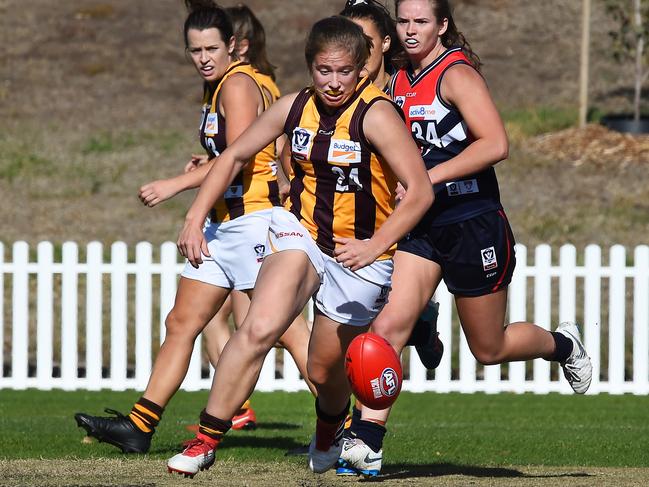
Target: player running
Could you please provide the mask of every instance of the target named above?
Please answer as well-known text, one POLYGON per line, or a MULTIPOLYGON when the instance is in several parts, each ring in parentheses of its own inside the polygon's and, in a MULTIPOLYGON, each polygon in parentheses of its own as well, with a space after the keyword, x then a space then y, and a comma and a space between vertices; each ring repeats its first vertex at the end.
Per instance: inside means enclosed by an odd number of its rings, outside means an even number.
MULTIPOLYGON (((559 362, 569 383, 576 393, 585 393, 591 382, 592 368, 590 360, 581 342, 579 330, 574 323, 561 323, 553 333, 531 323, 519 322, 504 326, 508 287, 515 265, 514 238, 501 204, 494 165, 508 156, 508 142, 506 132, 483 78, 479 73, 480 61, 455 25, 448 0, 396 0, 397 33, 410 62, 393 77, 390 91, 394 101, 402 108, 413 137, 419 146, 435 193, 435 202, 420 223, 400 242, 394 257, 393 285, 388 302, 372 325, 373 331, 388 339, 398 354, 405 345, 412 325, 443 279, 455 299, 460 322, 472 353, 481 364, 487 365, 540 358, 559 362)), ((344 446, 341 465, 352 472, 373 476, 381 472, 382 446, 389 410, 373 411, 364 407, 358 427, 352 426, 358 440, 344 446)))
MULTIPOLYGON (((97 417, 82 413, 75 414, 77 424, 85 429, 89 435, 116 446, 126 453, 146 453, 149 449, 151 440, 165 407, 180 386, 187 372, 195 339, 222 305, 232 289, 250 291, 253 287, 263 259, 265 240, 273 207, 280 204, 278 185, 273 169, 276 156, 273 140, 251 155, 245 168, 232 176, 229 187, 207 212, 201 225, 211 257, 206 258, 200 267, 187 264, 181 276, 174 306, 166 320, 166 335, 155 362, 146 390, 127 416, 116 413, 115 417, 97 417)), ((190 12, 183 27, 187 52, 204 83, 204 103, 200 129, 200 141, 210 158, 209 163, 175 178, 167 187, 168 198, 182 189, 199 186, 219 155, 270 105, 251 65, 237 60, 232 25, 224 9, 199 2, 199 6, 190 12)), ((308 332, 304 319, 292 326, 303 326, 301 348, 288 348, 306 377, 306 351, 308 332)), ((153 206, 166 198, 145 189, 140 196, 146 204, 153 206)))
POLYGON ((432 192, 418 151, 392 102, 366 78, 360 75, 369 52, 369 42, 357 25, 341 16, 317 21, 308 37, 305 55, 314 86, 280 99, 222 154, 203 184, 189 212, 177 245, 192 264, 199 265, 207 249, 200 226, 212 203, 220 197, 249 157, 284 132, 290 140, 295 175, 291 182, 290 210, 274 207, 269 231, 267 251, 247 316, 224 349, 216 371, 207 407, 200 415, 200 429, 193 444, 167 462, 169 470, 192 476, 214 463, 215 450, 231 426, 231 418, 255 386, 265 355, 313 295, 316 310, 309 348, 308 373, 318 392, 316 432, 310 447, 309 464, 312 471, 321 473, 335 465, 341 450, 342 426, 349 408, 350 389, 344 370, 343 356, 350 340, 364 330, 382 307, 390 285, 392 245, 420 219, 432 202, 432 192), (394 211, 394 190, 397 180, 409 190, 394 211))

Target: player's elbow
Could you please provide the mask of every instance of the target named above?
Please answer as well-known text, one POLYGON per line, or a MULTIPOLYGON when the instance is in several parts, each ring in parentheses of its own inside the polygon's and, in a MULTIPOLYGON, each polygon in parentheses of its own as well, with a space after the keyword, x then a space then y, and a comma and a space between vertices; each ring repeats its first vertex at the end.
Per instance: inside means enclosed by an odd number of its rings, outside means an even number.
POLYGON ((503 136, 494 141, 492 145, 494 153, 494 160, 497 162, 507 159, 509 156, 509 143, 506 135, 503 136))

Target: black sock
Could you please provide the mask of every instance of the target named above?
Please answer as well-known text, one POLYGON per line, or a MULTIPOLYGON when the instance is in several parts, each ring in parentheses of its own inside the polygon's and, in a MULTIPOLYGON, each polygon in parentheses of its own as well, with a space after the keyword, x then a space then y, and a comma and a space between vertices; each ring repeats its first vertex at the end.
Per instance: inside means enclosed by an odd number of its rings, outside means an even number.
POLYGON ((199 433, 205 435, 218 442, 220 442, 223 437, 229 430, 232 426, 232 421, 226 421, 213 416, 207 413, 205 409, 200 412, 199 433))
POLYGON ((548 360, 554 361, 563 362, 569 357, 573 350, 573 344, 572 340, 561 333, 555 332, 550 332, 555 342, 555 351, 553 356, 548 360))
POLYGON ((318 398, 316 398, 315 402, 315 406, 317 418, 321 420, 326 423, 337 424, 346 419, 349 410, 350 404, 349 400, 342 412, 336 415, 330 415, 324 412, 320 408, 318 398))
POLYGON ((377 423, 371 421, 359 420, 352 431, 353 435, 359 438, 375 452, 378 452, 382 447, 384 437, 387 431, 385 427, 377 423))

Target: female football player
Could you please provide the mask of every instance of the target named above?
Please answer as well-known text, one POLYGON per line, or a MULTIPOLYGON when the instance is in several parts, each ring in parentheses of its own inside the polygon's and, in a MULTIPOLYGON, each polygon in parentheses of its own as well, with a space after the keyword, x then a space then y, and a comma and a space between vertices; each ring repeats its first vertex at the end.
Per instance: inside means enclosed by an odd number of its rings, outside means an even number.
POLYGON ((213 203, 227 190, 234 175, 244 167, 248 158, 284 132, 288 137, 295 166, 290 195, 290 210, 274 207, 268 236, 267 251, 247 316, 224 349, 216 371, 207 407, 200 415, 200 428, 194 443, 168 461, 169 470, 191 475, 213 464, 215 450, 230 426, 231 418, 252 391, 267 352, 314 295, 315 317, 309 346, 308 373, 317 390, 316 409, 316 432, 309 450, 309 466, 315 472, 324 472, 335 464, 341 451, 342 426, 349 408, 350 389, 344 370, 343 356, 351 339, 366 330, 384 303, 390 284, 392 246, 422 217, 433 199, 420 155, 393 103, 367 79, 360 74, 369 52, 369 42, 357 25, 343 17, 331 17, 315 23, 306 42, 305 55, 314 86, 280 99, 218 158, 188 213, 178 241, 179 250, 194 265, 200 265, 208 251, 200 225, 213 203), (398 179, 407 190, 399 205, 394 209, 394 190, 398 179))
MULTIPOLYGON (((414 322, 443 279, 454 297, 461 325, 473 354, 480 363, 486 365, 539 358, 560 362, 569 383, 577 393, 585 393, 591 381, 591 363, 581 343, 579 330, 574 323, 561 323, 554 333, 531 323, 521 322, 505 325, 507 290, 515 266, 514 238, 501 204, 494 165, 508 156, 508 142, 505 129, 479 70, 480 61, 455 25, 448 0, 396 0, 397 33, 409 59, 409 66, 399 71, 391 82, 390 93, 396 103, 402 107, 413 137, 420 148, 435 195, 435 202, 420 223, 400 242, 394 257, 393 285, 388 302, 372 325, 374 331, 389 340, 398 354, 402 350, 414 322)), ((381 468, 382 442, 389 410, 373 411, 363 407, 364 427, 357 432, 359 449, 346 448, 342 455, 344 467, 366 475, 377 475, 381 468)))
MULTIPOLYGON (((125 452, 146 452, 164 409, 186 375, 195 339, 218 310, 232 289, 250 291, 254 286, 263 256, 272 207, 280 204, 278 186, 272 167, 276 157, 274 144, 269 143, 250 156, 244 169, 231 177, 228 188, 206 213, 201 229, 206 233, 206 260, 199 266, 187 264, 179 282, 175 303, 166 320, 166 337, 157 356, 147 388, 128 416, 118 415, 113 418, 96 417, 81 413, 75 415, 78 424, 92 436, 121 448, 125 452)), ((192 10, 186 19, 184 30, 187 53, 204 82, 204 102, 200 132, 201 143, 211 158, 211 162, 173 179, 171 195, 187 187, 198 187, 217 157, 269 106, 253 69, 249 64, 236 60, 235 41, 231 22, 223 9, 200 2, 200 6, 192 10)), ((306 377, 306 339, 303 339, 302 350, 291 350, 306 377)), ((140 195, 145 204, 158 204, 157 196, 150 197, 145 191, 140 195)), ((306 338, 306 325, 303 320, 295 326, 303 326, 306 338)))

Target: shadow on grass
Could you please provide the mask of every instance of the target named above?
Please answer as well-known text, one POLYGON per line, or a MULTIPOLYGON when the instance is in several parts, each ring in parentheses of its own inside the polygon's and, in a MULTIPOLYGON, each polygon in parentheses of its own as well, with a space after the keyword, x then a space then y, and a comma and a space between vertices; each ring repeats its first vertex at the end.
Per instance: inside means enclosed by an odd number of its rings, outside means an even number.
MULTIPOLYGON (((292 450, 304 446, 301 442, 292 437, 281 436, 265 437, 252 434, 239 435, 229 434, 224 442, 218 448, 220 451, 232 448, 250 448, 267 449, 292 450)), ((149 453, 154 454, 174 454, 182 451, 181 443, 173 444, 169 442, 152 447, 149 453)))
POLYGON ((574 477, 590 477, 590 474, 582 472, 567 472, 552 474, 553 473, 535 475, 525 473, 515 469, 500 467, 491 467, 464 465, 459 465, 447 463, 441 463, 439 464, 395 464, 385 467, 382 471, 380 477, 368 479, 365 481, 379 482, 397 479, 423 478, 430 477, 439 477, 451 475, 462 475, 472 477, 517 478, 551 478, 574 477))
POLYGON ((276 422, 258 422, 256 428, 260 430, 292 430, 299 429, 303 427, 302 425, 292 423, 276 422))

